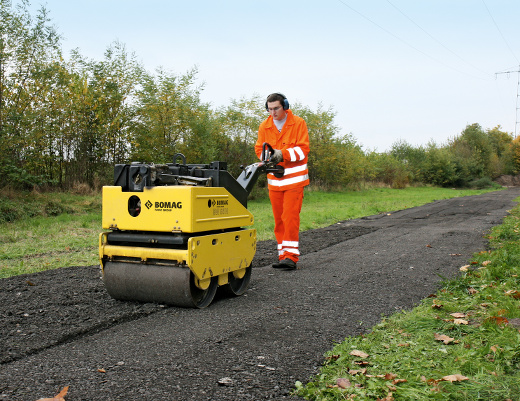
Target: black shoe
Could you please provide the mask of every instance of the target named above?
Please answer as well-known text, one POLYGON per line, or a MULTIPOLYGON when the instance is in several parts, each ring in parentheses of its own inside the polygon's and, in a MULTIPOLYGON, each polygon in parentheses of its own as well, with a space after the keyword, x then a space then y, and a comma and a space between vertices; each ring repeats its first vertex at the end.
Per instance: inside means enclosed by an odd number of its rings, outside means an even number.
POLYGON ((281 269, 296 270, 297 268, 296 262, 295 262, 290 259, 287 258, 273 264, 272 267, 277 269, 281 269))

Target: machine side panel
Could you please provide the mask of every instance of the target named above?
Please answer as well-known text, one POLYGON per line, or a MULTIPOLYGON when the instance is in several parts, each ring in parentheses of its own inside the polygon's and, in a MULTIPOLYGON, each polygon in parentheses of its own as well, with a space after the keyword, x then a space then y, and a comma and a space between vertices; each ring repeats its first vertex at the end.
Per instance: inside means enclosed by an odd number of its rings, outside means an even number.
POLYGON ((188 265, 195 275, 200 279, 204 279, 247 268, 251 263, 256 251, 256 229, 248 229, 231 232, 190 238, 188 244, 188 265))

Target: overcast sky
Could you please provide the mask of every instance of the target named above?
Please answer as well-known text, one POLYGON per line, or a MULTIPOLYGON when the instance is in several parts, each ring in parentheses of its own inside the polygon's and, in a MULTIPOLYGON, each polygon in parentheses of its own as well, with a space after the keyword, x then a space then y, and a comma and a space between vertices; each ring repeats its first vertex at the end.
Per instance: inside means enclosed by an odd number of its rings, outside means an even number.
POLYGON ((324 108, 332 107, 337 114, 335 121, 343 134, 351 133, 365 150, 386 151, 399 139, 416 146, 425 145, 432 140, 440 146, 460 133, 469 124, 478 123, 485 129, 500 125, 506 132, 515 133, 520 45, 520 0, 296 0, 274 1, 240 0, 49 0, 31 1, 34 8, 45 5, 58 31, 64 36, 63 45, 66 55, 76 47, 84 57, 101 60, 107 47, 116 40, 125 44, 128 51, 133 52, 151 73, 159 66, 180 75, 196 66, 199 70, 197 83, 206 85, 201 97, 215 108, 228 104, 231 99, 250 98, 254 95, 266 96, 275 91, 283 92, 291 102, 299 102, 315 110, 321 102, 324 108))

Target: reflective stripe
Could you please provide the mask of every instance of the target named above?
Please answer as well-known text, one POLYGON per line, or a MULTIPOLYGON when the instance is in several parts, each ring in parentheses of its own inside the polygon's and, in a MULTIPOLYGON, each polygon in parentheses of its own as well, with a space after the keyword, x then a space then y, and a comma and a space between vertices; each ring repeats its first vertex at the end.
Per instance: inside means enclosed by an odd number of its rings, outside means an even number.
POLYGON ((304 153, 303 152, 300 147, 295 147, 294 149, 297 154, 298 154, 299 158, 300 161, 304 159, 305 157, 304 153))
POLYGON ((293 148, 289 148, 287 149, 290 155, 290 161, 292 162, 296 161, 296 154, 294 149, 293 148))
POLYGON ((299 242, 297 241, 283 241, 282 244, 282 246, 287 247, 293 247, 298 248, 299 244, 299 242))
POLYGON ((278 244, 277 246, 278 250, 282 249, 282 244, 278 244))
POLYGON ((300 253, 298 249, 291 248, 287 248, 280 252, 283 254, 285 252, 291 253, 296 255, 300 255, 300 253))
POLYGON ((307 164, 306 164, 299 166, 290 168, 286 168, 284 171, 284 175, 288 175, 293 174, 298 172, 302 172, 306 170, 307 170, 307 164))
POLYGON ((268 184, 272 186, 280 187, 289 185, 305 181, 309 178, 307 173, 305 175, 289 178, 280 180, 276 180, 268 179, 268 184))

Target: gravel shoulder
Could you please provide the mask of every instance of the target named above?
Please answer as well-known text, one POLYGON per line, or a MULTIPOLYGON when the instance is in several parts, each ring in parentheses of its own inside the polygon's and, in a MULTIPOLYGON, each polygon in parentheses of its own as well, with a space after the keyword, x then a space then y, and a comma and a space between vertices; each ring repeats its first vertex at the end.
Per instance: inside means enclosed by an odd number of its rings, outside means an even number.
POLYGON ((56 395, 63 386, 71 386, 65 400, 259 400, 264 399, 297 400, 289 395, 296 379, 305 382, 318 371, 326 351, 345 337, 366 332, 385 315, 411 307, 436 290, 442 277, 453 277, 475 252, 486 249, 485 233, 492 227, 499 224, 520 195, 520 187, 481 195, 438 201, 419 207, 339 223, 326 228, 301 233, 302 269, 297 271, 276 271, 269 266, 276 256, 273 240, 258 243, 250 289, 240 298, 219 298, 208 308, 199 310, 117 301, 110 298, 104 289, 97 266, 67 268, 0 280, 0 400, 35 400, 56 395))

